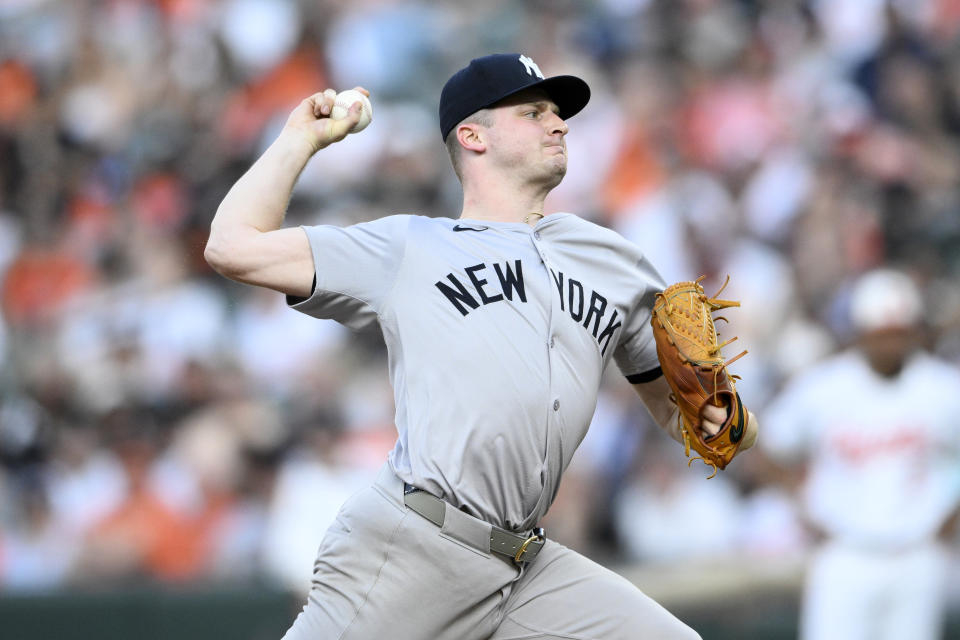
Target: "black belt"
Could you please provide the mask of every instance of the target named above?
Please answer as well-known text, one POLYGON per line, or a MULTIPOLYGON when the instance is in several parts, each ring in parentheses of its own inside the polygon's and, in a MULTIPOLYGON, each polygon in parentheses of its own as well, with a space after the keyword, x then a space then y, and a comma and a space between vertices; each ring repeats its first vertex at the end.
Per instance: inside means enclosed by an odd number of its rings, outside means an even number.
MULTIPOLYGON (((490 551, 512 558, 514 562, 518 563, 530 562, 538 555, 546 540, 543 528, 535 528, 529 536, 514 533, 490 524, 491 528, 490 539, 490 551)), ((437 497, 412 485, 404 483, 404 504, 412 510, 438 526, 442 528, 448 503, 437 497)))

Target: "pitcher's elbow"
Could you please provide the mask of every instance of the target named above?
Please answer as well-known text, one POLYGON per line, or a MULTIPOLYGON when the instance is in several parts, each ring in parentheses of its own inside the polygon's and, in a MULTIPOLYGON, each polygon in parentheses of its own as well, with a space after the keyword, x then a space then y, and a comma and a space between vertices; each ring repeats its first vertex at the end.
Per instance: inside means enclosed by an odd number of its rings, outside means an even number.
POLYGON ((221 238, 212 233, 207 241, 204 251, 204 259, 210 267, 223 276, 230 278, 235 270, 229 258, 231 254, 227 245, 221 238))

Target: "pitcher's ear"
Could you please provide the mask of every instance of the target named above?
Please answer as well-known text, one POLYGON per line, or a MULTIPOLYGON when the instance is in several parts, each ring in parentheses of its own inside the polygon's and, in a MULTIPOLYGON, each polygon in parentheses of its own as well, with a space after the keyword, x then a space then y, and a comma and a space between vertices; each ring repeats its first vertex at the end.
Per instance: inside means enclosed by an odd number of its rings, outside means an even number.
POLYGON ((457 126, 456 132, 457 140, 464 149, 480 153, 485 152, 486 146, 485 133, 482 126, 476 123, 464 123, 457 126))

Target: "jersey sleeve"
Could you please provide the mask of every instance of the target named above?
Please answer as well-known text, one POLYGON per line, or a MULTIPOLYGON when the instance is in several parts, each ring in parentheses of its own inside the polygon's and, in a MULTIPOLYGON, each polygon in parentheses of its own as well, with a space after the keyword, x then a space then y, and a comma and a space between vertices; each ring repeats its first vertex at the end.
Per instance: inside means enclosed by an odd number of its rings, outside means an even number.
POLYGON ((622 374, 633 384, 648 382, 662 375, 650 320, 656 292, 662 290, 665 286, 663 279, 650 262, 640 254, 634 259, 635 273, 631 275, 637 291, 635 304, 626 318, 620 340, 614 352, 614 358, 622 374))
POLYGON ((410 216, 391 216, 369 222, 343 227, 324 225, 302 227, 308 238, 314 260, 315 284, 311 296, 303 300, 288 296, 288 303, 293 309, 317 318, 335 320, 353 329, 360 329, 375 322, 392 287, 404 256, 410 216))

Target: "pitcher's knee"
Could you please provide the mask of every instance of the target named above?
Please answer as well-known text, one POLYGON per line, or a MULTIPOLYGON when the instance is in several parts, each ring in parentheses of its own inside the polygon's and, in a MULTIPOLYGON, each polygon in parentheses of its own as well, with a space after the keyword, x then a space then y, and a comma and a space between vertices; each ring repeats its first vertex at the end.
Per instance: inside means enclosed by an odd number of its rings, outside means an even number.
POLYGON ((641 637, 659 640, 702 640, 700 635, 660 604, 632 585, 629 593, 620 592, 621 598, 613 598, 617 603, 615 616, 617 632, 609 637, 624 638, 624 639, 641 637))
POLYGON ((702 640, 700 634, 690 627, 682 623, 681 624, 681 628, 677 632, 676 638, 679 640, 702 640))
POLYGON ((623 638, 633 638, 640 637, 661 640, 702 640, 700 634, 664 609, 662 615, 641 617, 632 620, 625 626, 623 638), (642 635, 637 634, 642 631, 642 635))

